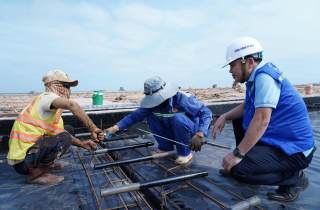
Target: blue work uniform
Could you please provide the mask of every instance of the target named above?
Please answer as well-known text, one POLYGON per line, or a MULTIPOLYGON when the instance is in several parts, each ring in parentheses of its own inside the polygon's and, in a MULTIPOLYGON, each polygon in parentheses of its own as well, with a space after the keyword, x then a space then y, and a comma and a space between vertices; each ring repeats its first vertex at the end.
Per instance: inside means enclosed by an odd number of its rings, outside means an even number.
MULTIPOLYGON (((158 106, 151 108, 139 108, 131 114, 125 117, 117 123, 121 131, 131 126, 136 123, 141 122, 146 118, 152 133, 156 134, 181 143, 185 145, 189 145, 191 138, 198 131, 203 132, 205 137, 207 137, 212 116, 210 109, 206 106, 198 101, 194 95, 184 91, 178 91, 173 97, 169 98, 168 106, 165 108, 158 106)), ((175 144, 175 143, 157 136, 154 136, 158 143, 158 149, 165 151, 169 151, 174 150, 174 144, 179 155, 188 156, 190 152, 189 148, 180 144, 175 144)))

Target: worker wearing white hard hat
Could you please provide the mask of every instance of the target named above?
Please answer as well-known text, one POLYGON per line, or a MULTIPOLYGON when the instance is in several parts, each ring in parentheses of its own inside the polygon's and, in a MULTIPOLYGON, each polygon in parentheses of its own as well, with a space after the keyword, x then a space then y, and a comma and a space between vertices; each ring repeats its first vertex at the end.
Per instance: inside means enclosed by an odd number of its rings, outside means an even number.
POLYGON ((227 47, 226 62, 224 66, 230 65, 230 72, 236 82, 246 83, 246 96, 244 102, 230 111, 222 115, 216 122, 213 127, 212 135, 215 140, 217 130, 220 135, 226 120, 232 120, 233 124, 236 141, 236 147, 233 152, 224 157, 222 166, 225 168, 219 171, 221 175, 231 177, 241 182, 257 185, 274 185, 279 186, 277 190, 272 192, 268 192, 267 195, 270 199, 282 201, 292 201, 298 198, 301 191, 307 189, 310 184, 306 175, 302 170, 308 167, 312 160, 315 149, 313 134, 307 110, 303 100, 298 92, 285 76, 274 64, 264 62, 262 54, 263 49, 257 40, 249 37, 242 37, 236 39, 227 47))

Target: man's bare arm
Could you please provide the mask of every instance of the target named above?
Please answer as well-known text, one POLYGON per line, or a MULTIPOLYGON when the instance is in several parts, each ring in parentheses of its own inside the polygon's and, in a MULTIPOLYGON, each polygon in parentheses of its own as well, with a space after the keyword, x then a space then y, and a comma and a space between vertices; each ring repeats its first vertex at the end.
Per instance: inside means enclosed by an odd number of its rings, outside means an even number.
POLYGON ((235 120, 243 117, 244 109, 244 103, 246 102, 243 102, 243 103, 239 105, 233 109, 226 113, 220 116, 214 124, 213 127, 212 131, 212 135, 213 139, 216 139, 216 134, 217 130, 219 135, 220 135, 225 125, 226 120, 235 120))
POLYGON ((62 109, 70 110, 74 116, 76 116, 85 126, 91 133, 96 127, 94 123, 92 121, 80 106, 75 102, 71 100, 65 99, 60 97, 52 101, 52 103, 51 106, 62 109))
POLYGON ((65 132, 69 133, 72 139, 71 138, 71 143, 72 145, 86 149, 90 152, 91 152, 91 151, 96 149, 96 144, 90 140, 85 141, 81 141, 75 137, 71 135, 68 131, 65 130, 65 132))
POLYGON ((243 103, 234 108, 228 112, 224 114, 225 118, 225 120, 234 120, 242 118, 244 113, 244 108, 245 100, 243 103))
POLYGON ((238 147, 240 154, 246 154, 260 139, 265 132, 269 124, 272 112, 272 108, 257 108, 256 110, 255 108, 255 113, 253 118, 251 121, 247 131, 246 134, 241 142, 238 146, 238 147))

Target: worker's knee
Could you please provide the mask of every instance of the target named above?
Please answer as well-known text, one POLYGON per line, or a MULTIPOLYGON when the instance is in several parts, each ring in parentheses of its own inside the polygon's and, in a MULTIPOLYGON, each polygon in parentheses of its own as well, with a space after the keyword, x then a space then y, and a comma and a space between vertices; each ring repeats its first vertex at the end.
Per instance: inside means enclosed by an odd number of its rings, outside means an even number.
POLYGON ((57 138, 62 139, 58 142, 64 143, 62 144, 66 146, 64 147, 70 147, 72 139, 71 135, 67 132, 62 132, 56 136, 57 138))
POLYGON ((243 170, 243 166, 242 168, 239 164, 231 168, 230 173, 233 178, 238 181, 244 183, 250 183, 251 175, 251 173, 249 173, 245 170, 243 170))
POLYGON ((177 114, 173 116, 171 121, 172 125, 178 125, 187 124, 187 119, 185 118, 188 118, 184 115, 182 114, 177 114))
POLYGON ((70 125, 64 125, 64 129, 73 136, 74 136, 74 128, 70 125))

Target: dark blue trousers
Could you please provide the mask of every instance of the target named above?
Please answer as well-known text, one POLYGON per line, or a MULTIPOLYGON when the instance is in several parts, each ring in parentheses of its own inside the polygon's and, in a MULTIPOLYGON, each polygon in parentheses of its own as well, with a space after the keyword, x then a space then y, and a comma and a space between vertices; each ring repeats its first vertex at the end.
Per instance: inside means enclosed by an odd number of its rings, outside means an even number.
MULTIPOLYGON (((293 186, 297 184, 299 176, 299 171, 308 167, 312 160, 315 149, 306 157, 302 152, 298 153, 288 156, 281 150, 261 143, 257 143, 245 156, 240 163, 233 167, 230 172, 233 178, 240 182, 254 185, 258 185, 293 186)), ((242 140, 244 136, 245 132, 242 126, 242 119, 232 121, 236 140, 236 145, 238 146, 242 140)))
MULTIPOLYGON (((171 125, 166 125, 151 114, 147 118, 148 124, 150 128, 153 133, 184 144, 189 145, 191 139, 195 132, 194 131, 195 126, 193 122, 189 118, 183 114, 177 114, 171 118, 171 125)), ((187 147, 180 144, 175 144, 174 142, 155 136, 154 136, 158 143, 158 149, 165 151, 169 151, 174 150, 174 145, 176 145, 177 152, 179 155, 188 156, 190 153, 190 149, 187 147)))

